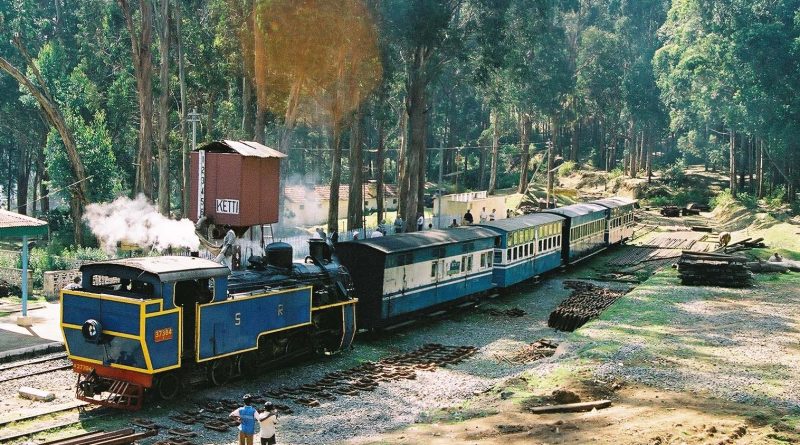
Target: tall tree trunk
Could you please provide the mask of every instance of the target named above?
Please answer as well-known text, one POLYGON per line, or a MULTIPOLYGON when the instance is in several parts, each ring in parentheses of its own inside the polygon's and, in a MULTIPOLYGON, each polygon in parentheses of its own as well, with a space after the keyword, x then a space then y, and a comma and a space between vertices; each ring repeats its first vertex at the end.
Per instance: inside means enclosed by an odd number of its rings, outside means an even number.
POLYGON ((730 190, 733 196, 737 196, 736 171, 736 157, 735 148, 736 132, 732 127, 729 132, 730 137, 729 146, 729 184, 730 190))
POLYGON ((645 149, 647 158, 646 163, 647 161, 647 182, 649 183, 653 181, 653 143, 648 139, 645 143, 647 144, 645 149))
MULTIPOLYGON (((547 185, 546 198, 547 202, 546 207, 549 208, 554 197, 554 171, 555 148, 559 143, 557 130, 552 132, 553 138, 549 147, 548 146, 547 169, 546 173, 547 175, 547 185)), ((557 112, 551 115, 552 129, 557 129, 559 126, 559 118, 557 112)))
POLYGON ((520 147, 522 155, 521 154, 520 171, 520 178, 517 193, 525 193, 528 186, 528 174, 530 159, 530 151, 529 134, 531 126, 531 121, 530 114, 522 112, 520 116, 519 128, 520 132, 520 147))
POLYGON ((162 20, 160 42, 160 74, 159 79, 160 87, 159 110, 158 169, 159 173, 158 202, 159 213, 168 217, 170 209, 170 184, 168 134, 169 128, 169 105, 170 93, 169 58, 170 36, 170 15, 169 0, 161 0, 161 16, 162 20))
POLYGON ((118 0, 124 14, 130 37, 132 57, 137 85, 140 118, 139 147, 137 158, 135 189, 136 193, 142 193, 151 201, 153 197, 152 158, 153 125, 152 120, 153 116, 152 65, 151 49, 153 25, 153 6, 150 0, 141 0, 140 8, 141 12, 141 32, 138 36, 128 0, 118 0))
POLYGON ((79 217, 74 225, 74 238, 77 245, 83 245, 83 232, 80 217, 83 208, 91 199, 84 167, 73 136, 67 126, 64 118, 49 92, 45 83, 36 66, 28 55, 21 43, 15 40, 18 47, 25 57, 29 68, 34 73, 39 86, 34 85, 32 81, 4 58, 0 56, 0 69, 9 74, 23 86, 34 98, 42 109, 50 125, 57 130, 65 147, 72 171, 77 183, 70 191, 72 198, 71 202, 74 207, 74 213, 79 217))
POLYGON ((408 167, 406 171, 408 178, 408 191, 405 209, 405 228, 407 232, 416 231, 416 222, 419 204, 420 182, 425 179, 420 177, 424 160, 424 153, 426 145, 425 135, 426 115, 426 85, 425 72, 427 61, 427 51, 423 48, 417 48, 414 55, 413 65, 409 74, 407 103, 406 107, 409 116, 410 140, 408 147, 408 167))
POLYGON ((207 109, 206 129, 205 140, 209 142, 213 141, 214 136, 213 135, 214 131, 215 115, 216 110, 215 107, 215 100, 216 96, 215 92, 212 91, 207 94, 207 103, 208 111, 207 109))
POLYGON ((757 194, 758 198, 764 198, 763 187, 763 178, 764 158, 764 154, 763 139, 759 138, 757 144, 758 148, 757 169, 757 194))
POLYGON ((406 206, 409 189, 408 160, 408 114, 405 106, 403 107, 399 118, 399 148, 397 162, 397 174, 399 191, 398 202, 398 207, 397 214, 404 219, 408 219, 406 213, 406 206))
POLYGON ((571 149, 569 159, 570 160, 577 163, 579 154, 580 146, 580 119, 577 114, 577 108, 575 105, 575 101, 573 98, 573 108, 575 112, 575 116, 571 124, 571 149))
POLYGON ((249 75, 246 72, 242 77, 242 135, 248 140, 252 140, 254 137, 255 123, 255 114, 252 109, 253 83, 249 75))
POLYGON ((363 129, 363 118, 364 114, 363 107, 359 106, 351 125, 350 135, 349 166, 351 179, 349 190, 347 225, 347 230, 353 230, 363 228, 363 213, 364 203, 363 186, 364 182, 363 173, 363 154, 362 147, 364 134, 363 129))
POLYGON ((634 131, 634 125, 631 121, 629 129, 629 137, 631 142, 630 147, 629 153, 630 159, 630 174, 631 178, 636 178, 638 173, 637 156, 637 152, 639 148, 639 133, 634 131))
POLYGON ((492 196, 495 192, 497 179, 499 149, 499 114, 497 109, 493 109, 490 113, 490 117, 492 129, 492 149, 491 164, 489 184, 487 189, 487 193, 492 196))
POLYGON ((177 0, 175 7, 175 27, 176 25, 175 39, 178 56, 178 71, 180 94, 180 110, 181 118, 180 125, 182 166, 181 170, 182 174, 182 183, 181 204, 182 214, 184 218, 188 217, 189 210, 190 190, 190 162, 187 123, 188 107, 186 91, 185 66, 185 59, 183 50, 181 4, 183 0, 177 0))
POLYGON ((384 204, 384 194, 385 190, 384 183, 384 141, 385 137, 384 130, 384 120, 379 117, 377 124, 377 135, 378 139, 377 143, 376 164, 375 179, 376 177, 376 196, 377 220, 379 223, 384 220, 385 207, 384 204))
POLYGON ((331 140, 332 164, 332 168, 331 183, 329 197, 328 222, 327 228, 329 234, 338 229, 338 222, 339 186, 341 182, 341 136, 342 130, 340 122, 334 120, 333 124, 331 140))
POLYGON ((27 207, 30 175, 30 158, 27 144, 23 142, 23 145, 19 146, 19 154, 17 170, 17 212, 26 215, 28 214, 28 205, 27 207))

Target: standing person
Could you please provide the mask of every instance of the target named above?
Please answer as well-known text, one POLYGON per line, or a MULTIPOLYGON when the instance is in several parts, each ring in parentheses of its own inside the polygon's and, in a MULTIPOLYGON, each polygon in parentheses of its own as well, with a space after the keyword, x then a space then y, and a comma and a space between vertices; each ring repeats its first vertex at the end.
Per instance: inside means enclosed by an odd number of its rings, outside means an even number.
POLYGON ((276 445, 276 427, 278 423, 277 416, 277 411, 272 402, 266 402, 264 406, 264 412, 259 414, 258 418, 260 426, 260 433, 261 445, 276 445))
POLYGON ((357 230, 353 232, 352 240, 358 240, 359 238, 359 233, 357 230))
POLYGON ((424 226, 424 216, 421 214, 419 214, 419 216, 417 220, 417 229, 418 231, 422 231, 424 226))
POLYGON ((243 406, 230 413, 229 417, 239 418, 240 422, 238 429, 239 429, 239 445, 253 445, 253 438, 255 430, 255 425, 257 414, 257 410, 251 405, 252 397, 249 393, 243 396, 243 406))
POLYGON ((432 223, 429 223, 428 226, 428 230, 432 230, 433 228, 433 227, 432 223))
POLYGON ((326 240, 327 238, 327 236, 324 230, 320 227, 316 229, 316 233, 319 235, 322 240, 326 240))
POLYGON ((371 233, 370 238, 375 238, 384 236, 383 235, 383 234, 380 230, 376 230, 371 233))
POLYGON ((332 243, 332 244, 336 245, 338 243, 339 233, 338 235, 338 230, 334 228, 332 232, 331 233, 330 239, 332 243))
POLYGON ((449 228, 455 228, 459 227, 459 226, 456 219, 453 219, 451 225, 450 223, 449 228))
POLYGON ((394 222, 395 232, 396 234, 404 232, 403 231, 403 226, 404 222, 401 216, 399 214, 394 222))
POLYGON ((489 221, 495 221, 496 217, 496 209, 492 209, 492 211, 489 215, 489 221))
POLYGON ((220 252, 215 259, 215 261, 227 266, 229 269, 233 270, 233 265, 234 245, 237 238, 235 233, 232 229, 230 225, 226 225, 227 232, 223 240, 220 252))
POLYGON ((479 217, 479 221, 482 223, 487 221, 488 216, 486 211, 486 207, 483 207, 480 213, 479 217))
POLYGON ((469 225, 473 224, 474 220, 473 216, 470 209, 469 208, 465 214, 464 213, 463 221, 464 225, 469 225))

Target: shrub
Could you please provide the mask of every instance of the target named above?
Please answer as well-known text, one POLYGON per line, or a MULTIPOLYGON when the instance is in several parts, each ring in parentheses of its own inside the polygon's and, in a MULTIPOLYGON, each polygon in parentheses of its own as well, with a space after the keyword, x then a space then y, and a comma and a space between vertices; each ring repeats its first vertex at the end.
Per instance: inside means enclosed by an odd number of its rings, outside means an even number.
POLYGON ((616 168, 615 168, 609 172, 609 177, 610 179, 614 179, 620 177, 624 175, 624 171, 622 168, 618 167, 616 168))
POLYGON ((560 177, 564 177, 569 175, 575 170, 576 164, 574 161, 567 161, 563 163, 558 167, 558 176, 560 177))
POLYGON ((663 174, 663 178, 664 182, 669 184, 678 186, 682 184, 685 178, 686 164, 683 159, 679 159, 674 163, 664 169, 663 174))
POLYGON ((758 206, 758 200, 757 196, 751 194, 746 192, 742 192, 738 194, 737 199, 745 208, 750 209, 756 209, 758 206))
POLYGON ((786 195, 786 189, 783 185, 774 190, 766 197, 766 201, 767 205, 771 208, 778 208, 782 206, 786 195))
POLYGON ((731 194, 730 189, 726 189, 710 200, 710 205, 713 209, 719 206, 725 206, 737 203, 749 209, 754 209, 758 207, 758 202, 757 197, 746 192, 740 192, 736 198, 731 194))

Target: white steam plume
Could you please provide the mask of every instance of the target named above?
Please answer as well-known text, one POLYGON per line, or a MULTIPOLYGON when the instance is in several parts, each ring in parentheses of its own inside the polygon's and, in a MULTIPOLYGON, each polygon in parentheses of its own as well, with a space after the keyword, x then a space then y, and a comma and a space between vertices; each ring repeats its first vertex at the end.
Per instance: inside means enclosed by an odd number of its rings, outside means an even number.
POLYGON ((148 202, 144 195, 140 194, 134 201, 126 197, 121 197, 110 203, 99 203, 87 205, 83 218, 100 242, 103 249, 110 253, 114 253, 119 242, 124 242, 137 245, 143 248, 161 250, 171 247, 184 247, 196 251, 199 247, 200 242, 194 230, 194 224, 188 219, 172 220, 160 214, 154 205, 148 202))

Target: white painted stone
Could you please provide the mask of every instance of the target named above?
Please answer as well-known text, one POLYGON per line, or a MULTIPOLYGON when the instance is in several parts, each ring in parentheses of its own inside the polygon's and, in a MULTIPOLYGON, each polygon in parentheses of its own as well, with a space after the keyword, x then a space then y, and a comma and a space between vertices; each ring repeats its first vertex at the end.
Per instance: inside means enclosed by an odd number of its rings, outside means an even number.
POLYGON ((29 327, 33 326, 33 318, 29 316, 18 316, 16 322, 17 325, 23 327, 29 327))
POLYGON ((54 393, 30 387, 22 386, 18 391, 19 396, 25 398, 33 400, 49 402, 55 399, 54 393))

